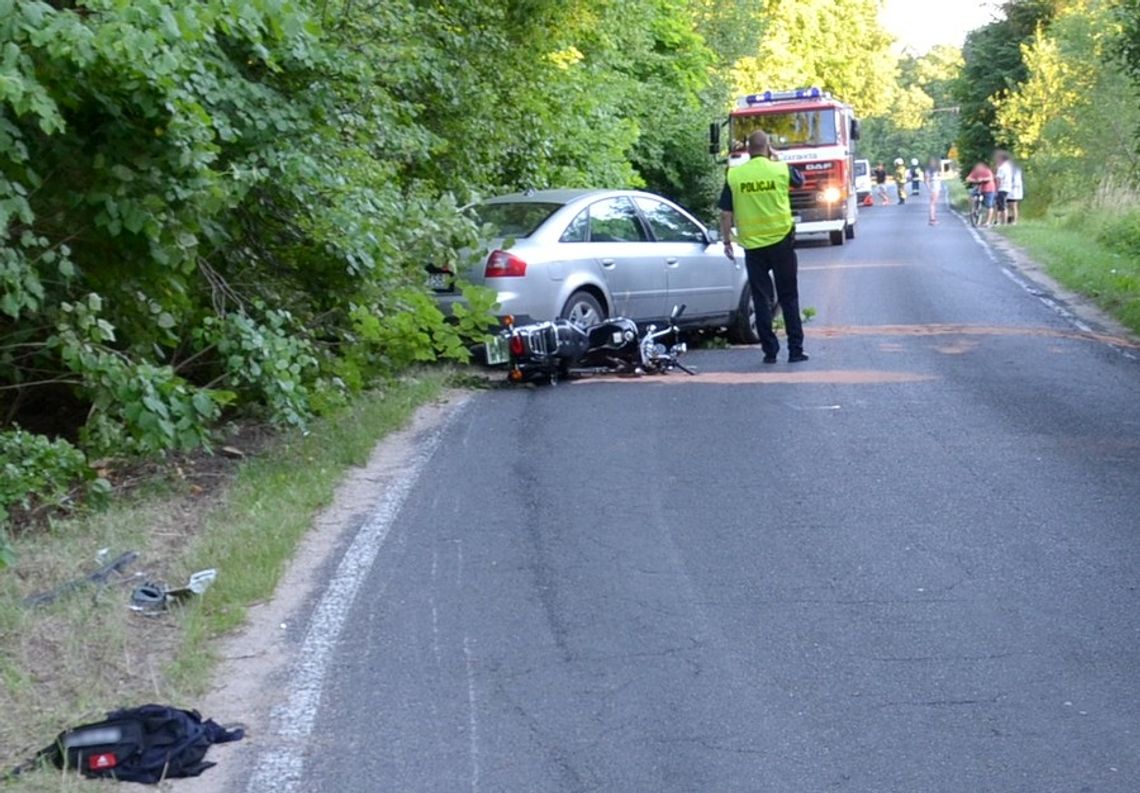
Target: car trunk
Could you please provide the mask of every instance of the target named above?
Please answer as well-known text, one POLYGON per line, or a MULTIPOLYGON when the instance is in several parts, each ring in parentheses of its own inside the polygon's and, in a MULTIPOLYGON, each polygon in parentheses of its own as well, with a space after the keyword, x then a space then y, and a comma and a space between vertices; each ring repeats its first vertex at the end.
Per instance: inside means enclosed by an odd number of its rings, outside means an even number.
POLYGON ((502 237, 484 241, 478 248, 464 249, 458 252, 459 272, 453 272, 450 265, 439 265, 431 262, 426 266, 429 287, 436 293, 445 294, 455 292, 454 281, 457 276, 465 282, 482 285, 486 285, 485 268, 489 252, 502 248, 505 242, 502 237))

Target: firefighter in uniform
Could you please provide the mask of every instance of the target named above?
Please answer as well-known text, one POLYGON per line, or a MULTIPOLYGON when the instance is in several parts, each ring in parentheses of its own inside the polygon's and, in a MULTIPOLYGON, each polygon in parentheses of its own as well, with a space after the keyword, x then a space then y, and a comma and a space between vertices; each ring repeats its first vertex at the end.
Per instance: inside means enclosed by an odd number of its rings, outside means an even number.
POLYGON ((794 223, 791 212, 790 187, 803 185, 803 178, 798 171, 775 159, 765 132, 757 131, 748 138, 749 159, 747 163, 729 169, 720 202, 722 234, 726 257, 735 260, 731 231, 735 223, 741 245, 745 250, 745 259, 765 363, 776 364, 780 344, 772 326, 772 307, 774 299, 778 299, 783 311, 789 351, 788 362, 793 363, 809 360, 803 349, 804 336, 800 314, 797 275, 798 264, 794 244, 794 223), (774 295, 771 274, 776 279, 774 295))
POLYGON ((907 198, 907 171, 903 158, 897 158, 894 162, 895 166, 895 171, 894 176, 897 189, 898 204, 905 205, 907 198))

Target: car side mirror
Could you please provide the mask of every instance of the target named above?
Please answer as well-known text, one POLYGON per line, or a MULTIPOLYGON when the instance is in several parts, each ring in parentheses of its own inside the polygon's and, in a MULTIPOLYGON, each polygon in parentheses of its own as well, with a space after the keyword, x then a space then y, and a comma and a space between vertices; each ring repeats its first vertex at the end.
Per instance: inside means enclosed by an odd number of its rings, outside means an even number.
POLYGON ((712 244, 720 241, 720 234, 718 230, 714 229, 706 229, 706 237, 708 244, 712 244))

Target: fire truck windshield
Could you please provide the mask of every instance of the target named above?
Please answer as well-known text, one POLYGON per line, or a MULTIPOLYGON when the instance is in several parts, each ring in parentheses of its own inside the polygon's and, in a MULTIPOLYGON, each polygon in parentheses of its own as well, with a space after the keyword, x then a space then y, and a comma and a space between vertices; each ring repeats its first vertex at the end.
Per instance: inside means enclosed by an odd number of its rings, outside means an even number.
POLYGON ((732 120, 732 140, 743 141, 756 130, 762 130, 768 134, 773 147, 778 149, 809 146, 832 145, 838 143, 835 111, 830 109, 778 113, 774 112, 734 116, 732 120))

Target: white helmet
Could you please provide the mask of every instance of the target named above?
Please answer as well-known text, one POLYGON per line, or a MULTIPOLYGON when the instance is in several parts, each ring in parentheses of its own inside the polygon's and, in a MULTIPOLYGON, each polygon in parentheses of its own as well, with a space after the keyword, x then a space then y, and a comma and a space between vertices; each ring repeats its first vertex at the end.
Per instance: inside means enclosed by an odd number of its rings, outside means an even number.
POLYGON ((894 160, 894 164, 897 165, 902 165, 904 164, 904 160, 900 157, 894 160))
POLYGON ((919 162, 917 158, 912 158, 911 163, 912 166, 916 166, 920 163, 919 162))

